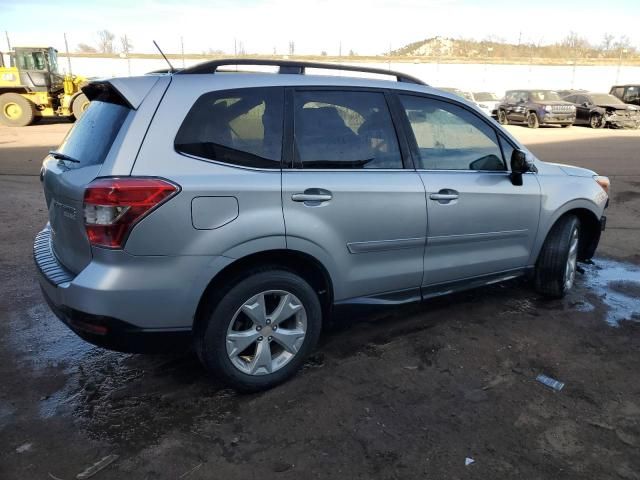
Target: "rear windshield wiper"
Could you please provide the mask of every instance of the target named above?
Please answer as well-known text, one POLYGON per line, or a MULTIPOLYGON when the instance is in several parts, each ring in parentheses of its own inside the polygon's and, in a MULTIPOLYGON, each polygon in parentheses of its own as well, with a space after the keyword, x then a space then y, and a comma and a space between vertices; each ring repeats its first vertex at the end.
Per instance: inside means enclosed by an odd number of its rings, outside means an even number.
POLYGON ((75 163, 82 163, 78 160, 63 153, 56 151, 52 150, 48 152, 51 156, 58 160, 69 161, 75 163))

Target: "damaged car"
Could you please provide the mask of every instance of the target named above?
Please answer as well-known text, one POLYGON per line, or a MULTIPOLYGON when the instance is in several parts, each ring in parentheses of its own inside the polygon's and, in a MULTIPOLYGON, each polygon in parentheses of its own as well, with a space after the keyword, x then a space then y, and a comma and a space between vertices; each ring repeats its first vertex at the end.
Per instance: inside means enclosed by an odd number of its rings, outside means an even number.
POLYGON ((588 92, 569 95, 563 98, 576 106, 576 125, 588 125, 592 128, 636 128, 640 127, 640 107, 624 103, 614 95, 599 93, 588 92))

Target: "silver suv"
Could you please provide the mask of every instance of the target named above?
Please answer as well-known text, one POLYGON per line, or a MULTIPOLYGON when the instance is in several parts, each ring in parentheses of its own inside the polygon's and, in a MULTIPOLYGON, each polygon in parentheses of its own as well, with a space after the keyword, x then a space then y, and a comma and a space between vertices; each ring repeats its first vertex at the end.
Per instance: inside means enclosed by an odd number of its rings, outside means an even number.
POLYGON ((609 180, 585 169, 542 162, 520 145, 507 131, 460 97, 435 90, 404 74, 380 70, 297 62, 231 60, 210 62, 169 74, 95 81, 83 89, 92 104, 59 147, 45 158, 41 175, 50 221, 35 239, 34 253, 43 292, 55 314, 83 339, 106 348, 132 352, 165 351, 189 341, 208 370, 240 390, 256 390, 271 387, 293 375, 316 344, 323 324, 336 308, 357 305, 394 306, 529 274, 539 293, 561 298, 573 285, 577 261, 591 259, 604 228, 609 180), (393 76, 391 80, 331 76, 325 74, 339 68, 393 76), (246 63, 276 66, 277 73, 223 71, 226 66, 246 63), (324 69, 324 75, 310 75, 312 67, 324 69))

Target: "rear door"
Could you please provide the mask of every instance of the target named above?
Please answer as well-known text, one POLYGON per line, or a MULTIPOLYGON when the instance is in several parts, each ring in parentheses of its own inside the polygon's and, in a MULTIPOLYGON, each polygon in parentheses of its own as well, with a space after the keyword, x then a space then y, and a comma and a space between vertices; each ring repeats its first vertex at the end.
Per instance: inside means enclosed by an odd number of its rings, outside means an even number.
POLYGON ((405 168, 408 152, 399 141, 384 91, 363 89, 293 89, 289 91, 289 162, 283 170, 283 207, 288 248, 314 253, 331 267, 336 300, 402 291, 414 296, 418 294, 421 281, 426 230, 426 209, 423 183, 413 168, 405 168))
POLYGON ((428 286, 519 269, 527 265, 537 230, 540 205, 540 188, 535 174, 524 174, 523 186, 514 186, 511 181, 506 159, 511 157, 514 146, 486 119, 463 105, 428 96, 401 95, 400 100, 407 115, 416 166, 426 188, 426 199, 429 222, 427 243, 424 260, 425 270, 423 285, 428 286))

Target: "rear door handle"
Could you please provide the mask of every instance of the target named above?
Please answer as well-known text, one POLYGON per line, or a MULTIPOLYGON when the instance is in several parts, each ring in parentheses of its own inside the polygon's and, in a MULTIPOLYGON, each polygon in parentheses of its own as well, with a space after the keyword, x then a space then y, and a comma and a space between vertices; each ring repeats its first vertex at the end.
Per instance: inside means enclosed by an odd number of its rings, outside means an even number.
POLYGON ((322 202, 326 202, 332 200, 332 194, 327 190, 316 188, 306 189, 303 193, 294 193, 291 197, 292 201, 297 202, 301 202, 313 204, 318 204, 322 202))

